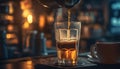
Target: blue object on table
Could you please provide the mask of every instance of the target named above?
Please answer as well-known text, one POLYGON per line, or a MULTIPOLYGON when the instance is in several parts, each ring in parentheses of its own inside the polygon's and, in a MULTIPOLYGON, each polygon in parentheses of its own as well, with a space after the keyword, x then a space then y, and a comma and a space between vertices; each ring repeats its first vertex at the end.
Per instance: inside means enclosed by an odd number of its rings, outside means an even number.
POLYGON ((41 50, 40 48, 41 55, 48 55, 46 45, 46 38, 44 37, 44 33, 41 33, 40 36, 41 46, 41 50))
POLYGON ((0 59, 7 59, 8 58, 8 54, 6 42, 6 31, 4 30, 0 30, 0 59))
POLYGON ((30 40, 30 48, 32 52, 32 55, 35 55, 36 53, 35 49, 36 45, 35 46, 36 36, 38 32, 35 30, 31 33, 30 40))

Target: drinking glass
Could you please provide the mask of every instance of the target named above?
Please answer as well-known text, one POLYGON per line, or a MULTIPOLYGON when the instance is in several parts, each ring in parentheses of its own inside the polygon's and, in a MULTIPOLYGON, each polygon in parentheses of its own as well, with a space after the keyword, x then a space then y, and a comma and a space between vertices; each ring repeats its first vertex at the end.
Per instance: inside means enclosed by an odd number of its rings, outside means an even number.
POLYGON ((57 51, 58 65, 71 66, 77 65, 78 61, 79 46, 80 35, 81 29, 81 22, 79 22, 71 21, 69 25, 68 22, 63 22, 65 21, 61 22, 56 22, 54 26, 55 26, 55 33, 56 45, 57 51))

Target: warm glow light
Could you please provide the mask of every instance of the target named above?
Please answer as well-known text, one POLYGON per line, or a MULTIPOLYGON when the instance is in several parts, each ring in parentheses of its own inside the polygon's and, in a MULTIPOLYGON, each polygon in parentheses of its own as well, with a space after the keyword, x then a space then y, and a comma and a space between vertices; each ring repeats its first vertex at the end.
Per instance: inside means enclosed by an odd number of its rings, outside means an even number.
POLYGON ((11 38, 11 34, 7 34, 6 37, 7 39, 11 38))
POLYGON ((30 14, 31 14, 30 10, 27 10, 27 9, 23 11, 22 16, 25 17, 26 17, 30 14))
POLYGON ((40 15, 39 20, 39 26, 42 30, 44 28, 45 24, 45 16, 44 15, 40 15))
POLYGON ((6 15, 5 18, 7 20, 13 21, 14 17, 9 15, 6 15))
POLYGON ((13 3, 11 2, 9 2, 9 13, 12 14, 14 12, 13 7, 13 3))
POLYGON ((6 36, 6 40, 7 38, 6 43, 10 44, 12 43, 15 44, 13 43, 17 44, 18 42, 18 40, 16 34, 11 33, 13 34, 9 33, 7 33, 6 36))
POLYGON ((28 15, 27 18, 28 23, 32 23, 33 22, 33 18, 32 15, 28 15))
POLYGON ((29 27, 29 23, 27 22, 26 21, 23 25, 24 30, 25 29, 28 29, 29 27))
POLYGON ((28 9, 32 7, 31 0, 22 0, 20 3, 22 11, 23 10, 28 9))
POLYGON ((26 65, 27 69, 33 69, 33 64, 31 60, 30 60, 28 61, 27 61, 26 65))
POLYGON ((13 29, 13 25, 8 25, 8 29, 7 27, 8 31, 13 31, 14 27, 13 29))
POLYGON ((14 38, 15 35, 13 34, 7 34, 6 37, 7 39, 14 38))
POLYGON ((27 64, 30 65, 32 64, 32 61, 27 61, 27 64))
POLYGON ((47 17, 48 23, 50 23, 54 21, 54 17, 53 16, 49 16, 47 17))

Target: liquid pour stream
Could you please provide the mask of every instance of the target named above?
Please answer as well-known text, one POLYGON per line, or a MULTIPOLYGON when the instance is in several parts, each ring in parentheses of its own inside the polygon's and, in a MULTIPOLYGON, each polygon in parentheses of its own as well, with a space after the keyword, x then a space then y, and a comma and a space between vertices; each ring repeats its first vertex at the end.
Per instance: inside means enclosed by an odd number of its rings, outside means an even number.
POLYGON ((68 26, 67 35, 67 39, 70 40, 70 23, 71 19, 70 21, 71 16, 71 12, 69 8, 68 11, 68 26))

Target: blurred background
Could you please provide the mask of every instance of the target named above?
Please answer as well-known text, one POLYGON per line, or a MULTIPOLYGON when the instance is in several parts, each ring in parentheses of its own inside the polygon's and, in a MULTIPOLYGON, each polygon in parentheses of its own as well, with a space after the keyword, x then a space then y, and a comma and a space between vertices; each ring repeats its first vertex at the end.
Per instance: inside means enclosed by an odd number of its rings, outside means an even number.
MULTIPOLYGON (((54 54, 55 52, 55 46, 54 29, 53 24, 58 20, 65 19, 67 15, 66 10, 66 8, 62 7, 59 5, 53 0, 0 0, 0 31, 6 31, 6 37, 5 41, 7 48, 9 52, 9 57, 14 57, 27 56, 31 56, 31 54, 36 56, 37 55, 41 55, 54 54), (46 52, 47 50, 47 54, 46 52)), ((80 42, 80 52, 89 52, 90 48, 95 42, 100 41, 112 41, 119 42, 120 40, 120 0, 81 0, 81 2, 77 4, 72 8, 71 9, 71 20, 76 21, 80 21, 82 24, 80 42)), ((3 40, 2 37, 0 40, 3 40)))

